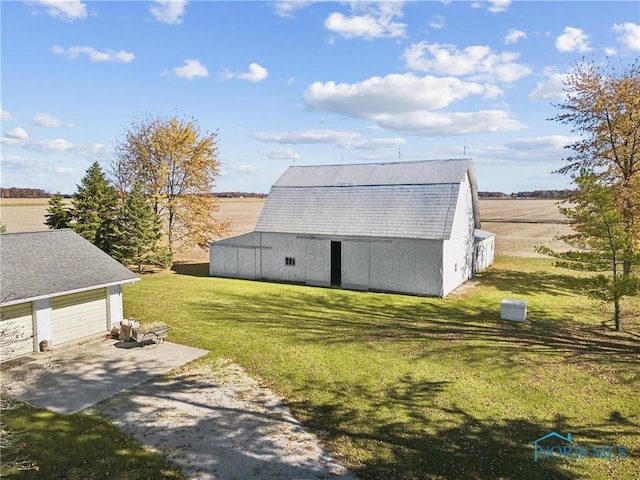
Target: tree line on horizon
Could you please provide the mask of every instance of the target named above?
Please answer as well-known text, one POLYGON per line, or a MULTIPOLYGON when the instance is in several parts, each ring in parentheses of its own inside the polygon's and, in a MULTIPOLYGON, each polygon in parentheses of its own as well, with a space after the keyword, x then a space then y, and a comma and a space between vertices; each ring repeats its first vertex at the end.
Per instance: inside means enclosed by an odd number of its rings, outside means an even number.
MULTIPOLYGON (((550 190, 539 190, 515 192, 508 194, 503 192, 483 191, 478 191, 478 197, 482 199, 520 199, 524 198, 543 199, 556 199, 561 200, 569 198, 572 194, 573 190, 566 189, 560 190, 550 190)), ((50 198, 54 195, 42 189, 10 187, 12 188, 0 188, 0 198, 50 198)), ((267 198, 269 194, 265 193, 235 191, 229 191, 225 192, 213 192, 206 194, 218 198, 267 198)), ((73 198, 72 194, 59 194, 64 198, 73 198)))
POLYGON ((482 199, 546 199, 561 200, 568 199, 575 192, 572 190, 565 189, 561 190, 540 190, 516 192, 508 194, 501 192, 482 191, 478 192, 478 197, 482 199))
MULTIPOLYGON (((57 195, 43 189, 11 187, 9 188, 0 187, 0 198, 38 198, 47 199, 57 195)), ((206 194, 218 198, 266 198, 269 194, 264 193, 235 191, 231 191, 227 192, 213 192, 206 194)), ((63 198, 68 199, 72 198, 73 194, 62 194, 58 192, 58 194, 63 198)))

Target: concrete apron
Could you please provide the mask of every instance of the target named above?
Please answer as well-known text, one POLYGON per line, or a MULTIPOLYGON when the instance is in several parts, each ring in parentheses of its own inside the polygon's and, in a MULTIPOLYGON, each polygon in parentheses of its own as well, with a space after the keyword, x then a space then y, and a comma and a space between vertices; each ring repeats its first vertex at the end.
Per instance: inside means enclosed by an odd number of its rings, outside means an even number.
POLYGON ((124 342, 108 339, 57 349, 50 352, 34 355, 34 360, 28 363, 2 369, 2 388, 5 395, 57 413, 70 414, 86 409, 116 394, 183 365, 207 354, 206 350, 165 342, 154 348, 141 348, 136 342, 124 342))

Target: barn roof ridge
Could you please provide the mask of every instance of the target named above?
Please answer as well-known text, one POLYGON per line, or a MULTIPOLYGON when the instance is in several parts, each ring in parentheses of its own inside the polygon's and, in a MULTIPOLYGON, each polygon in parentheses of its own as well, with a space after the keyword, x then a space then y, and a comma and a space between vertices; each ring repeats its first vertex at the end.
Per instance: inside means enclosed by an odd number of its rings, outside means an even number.
POLYGON ((448 239, 451 234, 461 185, 466 184, 471 191, 472 216, 476 228, 480 227, 475 171, 471 159, 452 159, 448 160, 425 160, 417 162, 397 162, 306 166, 302 167, 289 167, 273 185, 254 231, 305 234, 339 235, 433 239, 448 239))
POLYGON ((321 167, 344 166, 355 166, 378 165, 410 164, 423 163, 440 163, 449 162, 472 161, 472 157, 465 157, 461 158, 450 158, 430 159, 408 160, 395 160, 354 163, 342 163, 303 165, 293 165, 289 168, 308 168, 321 167))

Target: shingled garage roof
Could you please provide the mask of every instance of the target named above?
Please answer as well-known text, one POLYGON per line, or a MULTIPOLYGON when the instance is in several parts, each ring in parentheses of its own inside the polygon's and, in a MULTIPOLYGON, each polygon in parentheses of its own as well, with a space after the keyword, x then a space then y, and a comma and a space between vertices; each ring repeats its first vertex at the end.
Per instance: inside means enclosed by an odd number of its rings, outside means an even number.
MULTIPOLYGON (((475 197, 476 181, 471 159, 317 166, 294 166, 289 168, 273 186, 256 226, 256 231, 304 234, 435 239, 449 239, 460 185, 468 171, 475 197)), ((476 226, 480 227, 477 206, 475 206, 476 226)))
POLYGON ((37 299, 73 293, 108 286, 136 281, 139 278, 128 269, 98 248, 71 230, 66 229, 37 232, 0 234, 0 271, 1 305, 9 305, 37 299))

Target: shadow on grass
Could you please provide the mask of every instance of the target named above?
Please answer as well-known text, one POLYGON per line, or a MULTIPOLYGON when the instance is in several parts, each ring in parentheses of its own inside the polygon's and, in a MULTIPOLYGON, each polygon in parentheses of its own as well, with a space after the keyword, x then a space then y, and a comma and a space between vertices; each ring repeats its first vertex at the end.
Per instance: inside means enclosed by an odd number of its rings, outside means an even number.
POLYGON ((483 285, 490 287, 495 287, 498 291, 508 292, 513 295, 518 295, 525 296, 542 294, 553 296, 564 296, 578 293, 582 294, 587 292, 594 287, 595 283, 589 275, 577 276, 574 274, 552 273, 539 271, 535 272, 521 272, 509 270, 495 270, 484 273, 481 281, 483 285))
POLYGON ((184 479, 176 467, 167 463, 160 455, 141 448, 140 444, 129 437, 108 422, 82 414, 62 415, 24 405, 10 412, 2 412, 3 422, 19 436, 19 443, 16 450, 3 449, 3 477, 15 479, 110 479, 129 480, 166 479, 184 479), (38 468, 24 471, 14 471, 4 466, 15 459, 28 459, 38 468))
MULTIPOLYGON (((266 293, 261 289, 251 293, 225 293, 223 302, 218 302, 214 296, 209 300, 198 298, 190 300, 187 308, 197 312, 200 318, 218 318, 234 322, 239 328, 256 329, 278 336, 294 336, 299 342, 329 345, 356 342, 406 344, 415 343, 417 353, 436 344, 440 352, 457 351, 471 359, 476 357, 485 360, 499 350, 500 356, 494 360, 505 362, 527 350, 548 353, 550 362, 559 356, 579 362, 587 358, 597 363, 636 364, 640 355, 640 341, 629 334, 619 334, 601 325, 564 321, 576 314, 576 305, 555 305, 540 309, 538 321, 524 324, 499 320, 499 303, 494 297, 486 298, 481 294, 460 300, 423 299, 392 295, 360 293, 312 288, 288 289, 272 288, 266 293)), ((539 290, 562 289, 564 276, 543 276, 544 281, 537 282, 537 273, 526 276, 537 284, 539 290)), ((491 282, 512 285, 512 292, 524 287, 509 275, 505 278, 492 278, 491 282)))
MULTIPOLYGON (((493 363, 499 369, 516 360, 530 360, 522 355, 534 354, 538 367, 564 369, 596 367, 625 373, 625 379, 613 378, 607 386, 615 390, 615 383, 637 383, 636 371, 640 354, 640 341, 627 334, 618 334, 603 326, 576 322, 581 304, 563 299, 585 283, 585 278, 545 272, 519 272, 497 269, 484 274, 479 285, 462 298, 446 300, 279 285, 272 288, 243 281, 215 279, 223 286, 217 294, 213 289, 201 295, 184 296, 185 318, 176 320, 184 327, 198 332, 189 338, 203 348, 213 347, 222 335, 245 334, 246 345, 226 347, 230 353, 268 344, 271 339, 282 341, 284 358, 289 352, 300 355, 306 345, 328 347, 349 345, 378 347, 386 355, 438 362, 439 355, 460 358, 460 368, 481 368, 481 374, 490 374, 493 363), (541 297, 554 304, 537 306, 535 323, 516 324, 499 320, 499 300, 503 294, 541 297)), ((324 382, 297 377, 288 403, 296 414, 334 450, 347 459, 361 479, 494 478, 534 479, 549 478, 568 480, 580 478, 578 461, 545 460, 534 463, 531 442, 553 431, 613 445, 618 435, 637 436, 637 416, 626 416, 614 408, 585 415, 594 419, 581 423, 558 414, 552 421, 537 421, 510 414, 507 405, 499 418, 480 418, 477 410, 465 407, 465 399, 452 396, 447 382, 432 382, 406 375, 399 378, 385 378, 389 386, 334 378, 324 382)), ((264 356, 256 355, 256 361, 269 361, 264 356)), ((535 404, 534 409, 554 407, 535 404)))
MULTIPOLYGON (((606 424, 598 425, 579 425, 559 416, 550 424, 542 424, 522 418, 511 418, 495 420, 478 419, 458 406, 440 407, 434 397, 430 399, 423 396, 407 396, 401 403, 391 396, 368 398, 375 410, 385 409, 406 410, 411 413, 407 421, 390 422, 377 419, 375 414, 368 415, 365 428, 354 420, 363 415, 345 403, 328 403, 319 407, 305 402, 293 403, 292 408, 303 413, 305 424, 321 434, 322 438, 329 443, 344 443, 357 450, 370 451, 373 444, 378 453, 374 458, 363 461, 353 471, 361 479, 399 478, 412 479, 444 478, 467 479, 554 479, 565 480, 582 478, 582 474, 576 467, 576 462, 593 460, 542 459, 534 463, 532 442, 553 431, 563 434, 572 433, 579 444, 590 445, 597 438, 596 445, 616 445, 619 433, 636 434, 639 425, 617 416, 619 412, 612 411, 606 424)), ((415 385, 407 390, 424 389, 424 385, 415 385)), ((335 392, 335 398, 340 398, 340 392, 335 392)))
POLYGON ((209 263, 183 263, 177 262, 172 265, 171 270, 179 274, 184 275, 199 277, 205 277, 209 276, 209 263))

